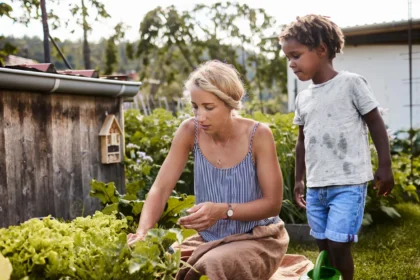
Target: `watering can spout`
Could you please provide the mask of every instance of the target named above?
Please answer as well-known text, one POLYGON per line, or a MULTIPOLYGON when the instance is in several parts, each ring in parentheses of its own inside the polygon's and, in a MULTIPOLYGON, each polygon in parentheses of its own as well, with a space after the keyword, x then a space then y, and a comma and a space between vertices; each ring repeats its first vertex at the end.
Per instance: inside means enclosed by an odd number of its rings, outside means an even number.
POLYGON ((342 280, 341 273, 336 269, 329 265, 328 259, 328 255, 326 251, 322 251, 318 256, 315 264, 314 269, 310 270, 307 274, 301 277, 301 280, 342 280))

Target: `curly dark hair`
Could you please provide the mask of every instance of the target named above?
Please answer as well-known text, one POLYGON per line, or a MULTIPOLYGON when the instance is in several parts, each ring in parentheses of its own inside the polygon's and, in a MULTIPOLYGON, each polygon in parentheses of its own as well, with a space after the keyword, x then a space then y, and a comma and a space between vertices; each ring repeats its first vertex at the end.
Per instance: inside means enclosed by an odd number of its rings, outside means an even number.
POLYGON ((340 28, 326 16, 310 14, 302 17, 297 17, 295 21, 291 23, 284 29, 279 38, 281 43, 282 42, 292 39, 296 40, 300 43, 309 47, 309 49, 313 49, 319 47, 321 43, 324 43, 327 47, 329 59, 335 58, 336 54, 341 52, 344 47, 344 36, 340 28))

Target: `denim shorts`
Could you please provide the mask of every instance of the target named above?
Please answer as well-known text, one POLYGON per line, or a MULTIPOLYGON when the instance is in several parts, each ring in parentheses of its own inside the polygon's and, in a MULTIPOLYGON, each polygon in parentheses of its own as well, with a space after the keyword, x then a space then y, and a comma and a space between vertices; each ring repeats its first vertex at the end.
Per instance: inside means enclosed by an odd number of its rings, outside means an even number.
POLYGON ((363 219, 365 202, 367 191, 367 183, 366 184, 339 186, 317 187, 307 189, 306 202, 308 223, 311 228, 310 234, 317 239, 328 239, 337 242, 347 243, 348 242, 357 242, 358 238, 357 234, 360 228, 363 219))

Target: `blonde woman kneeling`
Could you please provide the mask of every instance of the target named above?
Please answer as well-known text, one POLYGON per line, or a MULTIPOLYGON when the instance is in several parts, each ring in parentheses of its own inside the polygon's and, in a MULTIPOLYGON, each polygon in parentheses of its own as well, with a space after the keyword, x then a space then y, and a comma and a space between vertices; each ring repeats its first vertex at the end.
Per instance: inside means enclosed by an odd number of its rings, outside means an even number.
MULTIPOLYGON (((191 237, 179 246, 183 255, 195 269, 184 268, 177 274, 177 279, 197 279, 202 275, 206 275, 211 279, 268 279, 276 272, 286 252, 289 239, 283 223, 278 216, 281 208, 283 193, 282 176, 276 153, 276 148, 272 133, 269 127, 249 119, 236 117, 233 111, 240 108, 244 88, 237 71, 230 65, 217 61, 210 61, 203 64, 192 73, 186 83, 186 88, 190 94, 195 117, 183 122, 176 132, 171 148, 149 193, 142 212, 137 233, 129 235, 129 245, 144 238, 147 233, 157 222, 171 193, 185 166, 190 152, 194 153, 194 187, 197 204, 189 210, 189 215, 178 221, 183 227, 198 231, 198 235, 191 237)), ((304 263, 303 270, 307 269, 304 263)))

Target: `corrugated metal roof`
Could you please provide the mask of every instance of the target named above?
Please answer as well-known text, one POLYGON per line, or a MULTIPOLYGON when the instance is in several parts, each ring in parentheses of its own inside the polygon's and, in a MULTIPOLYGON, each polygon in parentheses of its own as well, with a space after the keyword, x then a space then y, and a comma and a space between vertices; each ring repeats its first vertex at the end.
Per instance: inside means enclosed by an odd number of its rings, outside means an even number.
MULTIPOLYGON (((341 27, 341 29, 346 37, 357 35, 390 32, 395 31, 408 30, 408 21, 406 18, 405 20, 395 21, 376 23, 372 23, 360 25, 341 27)), ((420 29, 420 18, 412 19, 412 29, 420 29)), ((280 33, 268 36, 261 39, 277 39, 280 33)), ((281 25, 281 30, 287 25, 281 25)))
MULTIPOLYGON (((341 28, 343 32, 346 37, 350 36, 377 33, 383 33, 388 32, 408 30, 408 20, 406 20, 377 23, 351 26, 341 28)), ((420 19, 412 19, 412 29, 420 29, 420 19)))
POLYGON ((7 55, 5 59, 5 65, 11 65, 28 64, 36 64, 37 62, 37 61, 30 59, 13 55, 7 55))

